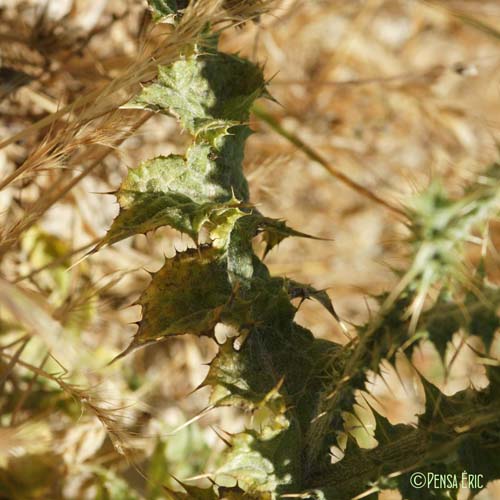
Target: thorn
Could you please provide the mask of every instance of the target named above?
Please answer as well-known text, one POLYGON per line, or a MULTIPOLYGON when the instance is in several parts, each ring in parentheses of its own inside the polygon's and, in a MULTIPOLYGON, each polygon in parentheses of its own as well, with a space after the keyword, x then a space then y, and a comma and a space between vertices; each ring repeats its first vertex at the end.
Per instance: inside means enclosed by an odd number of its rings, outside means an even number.
POLYGON ((232 448, 233 446, 231 442, 225 438, 216 430, 214 426, 211 425, 209 426, 211 429, 217 436, 228 448, 232 448))
POLYGON ((172 431, 164 435, 169 436, 175 435, 178 432, 200 419, 213 409, 216 405, 210 405, 201 411, 194 417, 190 419, 172 431))
POLYGON ((130 344, 126 349, 116 356, 109 362, 108 362, 106 366, 110 366, 124 357, 133 351, 137 349, 145 346, 151 342, 140 343, 136 340, 136 336, 134 338, 130 344))
POLYGON ((83 255, 80 259, 77 260, 67 268, 66 267, 65 272, 68 272, 80 264, 90 256, 93 252, 87 252, 87 253, 83 255))
POLYGON ((209 386, 208 381, 207 383, 205 378, 197 387, 196 387, 189 392, 187 393, 186 397, 188 397, 205 387, 207 387, 209 386))
POLYGON ((86 253, 85 252, 84 256, 90 256, 98 252, 102 246, 103 245, 99 244, 97 245, 86 253))

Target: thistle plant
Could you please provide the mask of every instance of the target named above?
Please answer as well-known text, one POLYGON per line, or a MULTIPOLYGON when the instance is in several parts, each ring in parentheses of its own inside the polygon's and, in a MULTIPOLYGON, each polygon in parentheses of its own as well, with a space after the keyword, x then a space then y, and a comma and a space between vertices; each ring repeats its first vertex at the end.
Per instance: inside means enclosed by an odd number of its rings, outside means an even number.
MULTIPOLYGON (((498 164, 491 168, 459 198, 452 198, 437 182, 412 200, 404 210, 409 230, 410 265, 392 292, 376 298, 380 310, 367 324, 357 328, 356 335, 345 347, 316 337, 293 320, 302 301, 315 299, 338 319, 326 292, 283 277, 272 276, 262 259, 286 237, 312 237, 291 228, 283 221, 267 217, 252 205, 242 166, 246 138, 252 133, 248 123, 254 100, 269 97, 262 68, 239 56, 218 51, 218 36, 208 25, 195 44, 185 48, 176 63, 158 67, 158 75, 127 106, 176 116, 192 141, 185 154, 155 157, 130 170, 117 193, 120 211, 99 247, 168 225, 193 239, 197 246, 167 258, 137 302, 142 308, 142 318, 128 351, 171 336, 189 334, 214 338, 217 324, 230 325, 239 334, 221 344, 202 385, 211 387, 210 403, 214 406, 233 406, 252 414, 252 427, 232 436, 216 471, 210 471, 214 486, 206 491, 185 485, 186 493, 168 493, 172 498, 345 499, 369 495, 388 488, 399 488, 405 498, 424 498, 408 483, 411 471, 438 470, 451 473, 464 470, 483 474, 486 481, 500 477, 500 466, 497 457, 500 447, 500 402, 498 361, 488 355, 499 324, 500 293, 481 266, 465 265, 466 245, 499 209, 498 164), (374 409, 376 447, 361 448, 346 425, 346 415, 355 415, 356 397, 365 389, 369 372, 379 373, 382 360, 393 361, 398 352, 410 357, 422 338, 432 341, 442 357, 454 334, 481 337, 483 348, 481 355, 490 382, 486 390, 468 389, 449 397, 421 376, 427 404, 416 425, 393 425, 374 409), (263 257, 257 255, 252 242, 259 237, 266 243, 263 257), (330 449, 337 446, 343 449, 343 459, 333 462, 330 449)), ((181 22, 184 2, 150 1, 157 21, 181 22)), ((433 490, 435 498, 455 498, 456 487, 433 490)))

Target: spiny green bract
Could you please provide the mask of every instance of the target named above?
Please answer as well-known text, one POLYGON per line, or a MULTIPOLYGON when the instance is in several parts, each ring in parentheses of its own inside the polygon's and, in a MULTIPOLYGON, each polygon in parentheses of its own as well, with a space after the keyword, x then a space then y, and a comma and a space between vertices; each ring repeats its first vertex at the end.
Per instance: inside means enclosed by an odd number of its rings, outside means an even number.
MULTIPOLYGON (((285 278, 273 277, 253 250, 252 239, 262 233, 266 253, 288 236, 310 237, 287 226, 283 221, 266 218, 250 204, 247 184, 242 168, 245 139, 252 133, 247 125, 251 105, 256 98, 267 95, 261 69, 238 56, 217 52, 215 38, 203 33, 204 40, 171 66, 159 66, 158 78, 142 90, 128 105, 175 115, 193 140, 185 155, 152 158, 129 172, 117 194, 120 212, 100 246, 168 225, 190 236, 198 245, 167 260, 137 302, 142 306, 142 317, 132 347, 173 335, 188 334, 213 336, 218 322, 233 326, 239 333, 237 341, 227 339, 213 359, 203 385, 212 387, 211 403, 216 406, 232 405, 253 413, 253 427, 231 437, 231 445, 212 474, 216 486, 206 491, 183 484, 186 493, 169 492, 170 498, 243 498, 273 500, 285 494, 311 500, 349 499, 366 491, 397 487, 409 498, 416 498, 408 488, 408 472, 417 467, 421 470, 441 460, 443 470, 481 470, 486 463, 480 452, 483 443, 498 451, 500 441, 495 419, 500 410, 498 366, 487 367, 490 384, 483 392, 466 391, 447 398, 423 378, 427 404, 417 427, 391 425, 383 416, 374 413, 376 448, 369 450, 360 449, 344 420, 358 418, 353 415, 357 391, 364 389, 369 369, 378 373, 382 359, 393 359, 397 351, 411 352, 419 338, 428 337, 442 354, 455 332, 480 336, 488 350, 498 326, 499 290, 481 276, 469 292, 449 284, 464 282, 452 273, 460 267, 460 253, 473 230, 494 212, 498 198, 498 183, 472 187, 463 200, 450 200, 436 183, 408 209, 413 237, 413 264, 395 293, 380 297, 381 312, 358 331, 358 337, 344 347, 317 338, 294 321, 297 309, 292 300, 315 299, 337 318, 327 293, 285 278), (415 302, 436 286, 442 287, 435 300, 412 317, 415 302), (344 459, 332 464, 329 449, 343 441, 344 459), (202 244, 199 237, 202 228, 207 229, 208 241, 202 244)), ((150 2, 159 19, 177 15, 181 1, 155 0, 150 2)), ((487 466, 488 478, 500 477, 498 468, 487 466)))
POLYGON ((413 264, 409 271, 412 278, 412 286, 420 291, 428 290, 432 285, 459 282, 467 279, 465 266, 463 261, 464 245, 471 239, 473 230, 481 230, 495 212, 499 212, 500 196, 496 170, 500 170, 500 165, 495 164, 484 174, 484 184, 476 183, 469 187, 461 198, 454 199, 449 196, 440 182, 435 181, 422 193, 412 200, 409 209, 412 225, 413 264))

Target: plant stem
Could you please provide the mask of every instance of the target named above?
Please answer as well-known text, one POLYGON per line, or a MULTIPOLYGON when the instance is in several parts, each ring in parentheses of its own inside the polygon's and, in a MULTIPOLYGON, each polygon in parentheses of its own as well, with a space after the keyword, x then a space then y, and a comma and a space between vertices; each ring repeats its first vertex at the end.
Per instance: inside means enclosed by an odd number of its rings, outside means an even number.
POLYGON ((391 204, 350 178, 333 166, 322 156, 315 150, 308 145, 299 137, 295 134, 287 130, 270 114, 259 106, 253 105, 252 110, 253 114, 260 119, 268 124, 275 131, 294 145, 310 158, 324 167, 330 174, 355 191, 365 197, 389 210, 394 214, 407 220, 408 216, 405 210, 391 204))

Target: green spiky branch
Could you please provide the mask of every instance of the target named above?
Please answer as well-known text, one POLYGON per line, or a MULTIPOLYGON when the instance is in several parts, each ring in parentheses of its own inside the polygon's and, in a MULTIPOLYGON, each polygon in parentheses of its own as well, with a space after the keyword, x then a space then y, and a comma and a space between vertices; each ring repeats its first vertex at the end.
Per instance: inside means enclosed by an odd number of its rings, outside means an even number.
MULTIPOLYGON (((146 161, 129 172, 117 194, 120 212, 99 247, 168 225, 191 237, 197 246, 166 260, 138 301, 142 308, 142 318, 129 350, 174 335, 189 334, 214 338, 216 324, 223 323, 237 329, 239 336, 220 345, 203 385, 212 387, 211 402, 214 406, 234 406, 253 414, 253 427, 234 436, 213 476, 215 487, 204 491, 185 485, 186 493, 168 493, 173 498, 241 498, 272 499, 286 496, 315 499, 345 499, 390 487, 399 487, 409 499, 415 497, 408 485, 408 471, 439 465, 448 469, 486 470, 488 479, 499 477, 499 471, 481 457, 500 450, 498 365, 489 359, 490 386, 482 392, 466 391, 447 398, 423 378, 427 407, 417 427, 393 425, 375 411, 377 447, 371 450, 362 449, 349 436, 343 460, 331 464, 330 449, 346 431, 344 412, 352 412, 358 392, 365 388, 369 371, 379 372, 381 360, 391 360, 401 351, 409 355, 422 337, 432 340, 442 356, 454 333, 479 336, 483 341, 485 359, 499 324, 500 293, 480 271, 475 278, 463 263, 466 241, 498 208, 498 168, 484 175, 485 183, 471 186, 461 199, 453 200, 435 183, 405 210, 410 222, 412 263, 392 293, 379 298, 380 312, 370 323, 358 329, 358 337, 345 347, 314 337, 310 331, 293 322, 297 309, 293 299, 315 299, 337 318, 327 293, 282 277, 273 277, 253 249, 253 240, 260 236, 266 244, 265 254, 288 236, 310 237, 287 226, 283 221, 266 218, 250 203, 248 187, 242 168, 245 141, 251 132, 247 124, 254 99, 267 96, 262 69, 247 60, 217 51, 217 35, 201 32, 199 43, 183 53, 175 64, 159 67, 156 80, 146 86, 128 105, 176 116, 193 141, 184 155, 161 156, 146 161), (437 298, 429 300, 431 290, 437 298)), ((156 19, 175 21, 182 15, 180 1, 150 1, 156 19)))

